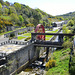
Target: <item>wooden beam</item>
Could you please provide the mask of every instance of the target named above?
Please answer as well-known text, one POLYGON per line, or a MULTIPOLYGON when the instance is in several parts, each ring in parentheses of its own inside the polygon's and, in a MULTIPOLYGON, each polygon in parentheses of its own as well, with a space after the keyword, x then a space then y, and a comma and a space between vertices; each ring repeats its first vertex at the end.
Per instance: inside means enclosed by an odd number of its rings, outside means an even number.
POLYGON ((68 33, 70 34, 64 33, 30 33, 33 35, 56 35, 67 36, 74 36, 75 34, 68 33))
POLYGON ((47 45, 37 44, 33 44, 34 46, 41 47, 62 47, 62 45, 58 46, 60 45, 47 45))

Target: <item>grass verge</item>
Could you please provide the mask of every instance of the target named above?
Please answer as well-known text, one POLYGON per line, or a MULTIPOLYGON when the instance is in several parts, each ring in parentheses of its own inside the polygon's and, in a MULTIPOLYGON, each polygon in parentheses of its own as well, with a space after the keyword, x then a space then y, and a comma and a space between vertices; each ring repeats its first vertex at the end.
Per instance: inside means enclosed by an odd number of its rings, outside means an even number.
POLYGON ((26 34, 22 34, 22 36, 18 36, 18 40, 26 39, 27 37, 31 37, 31 33, 24 33, 26 34))
POLYGON ((25 38, 27 37, 22 36, 18 36, 18 40, 20 40, 25 38))
MULTIPOLYGON (((54 35, 46 35, 46 41, 49 40, 50 40, 50 38, 54 35)), ((46 31, 46 33, 54 33, 58 32, 58 29, 54 31, 46 31)))
POLYGON ((69 65, 70 53, 69 55, 70 49, 69 48, 65 50, 63 50, 55 51, 51 57, 52 59, 56 60, 56 67, 54 67, 48 70, 46 74, 47 75, 69 75, 69 65))

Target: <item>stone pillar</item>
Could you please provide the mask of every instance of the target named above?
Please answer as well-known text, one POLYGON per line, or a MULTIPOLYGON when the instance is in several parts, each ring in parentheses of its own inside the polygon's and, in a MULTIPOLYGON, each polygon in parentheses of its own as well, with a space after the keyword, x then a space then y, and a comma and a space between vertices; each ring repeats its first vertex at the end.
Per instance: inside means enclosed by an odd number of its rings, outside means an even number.
POLYGON ((36 35, 31 34, 31 41, 33 44, 36 39, 36 35))
POLYGON ((63 42, 63 37, 64 36, 60 35, 58 37, 58 42, 63 42))

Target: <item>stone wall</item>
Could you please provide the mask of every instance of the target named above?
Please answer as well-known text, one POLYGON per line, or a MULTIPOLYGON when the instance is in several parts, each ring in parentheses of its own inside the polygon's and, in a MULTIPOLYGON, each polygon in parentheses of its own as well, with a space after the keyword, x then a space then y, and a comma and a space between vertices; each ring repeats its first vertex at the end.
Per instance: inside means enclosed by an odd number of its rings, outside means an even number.
POLYGON ((0 66, 0 75, 9 75, 9 71, 5 65, 1 65, 3 66, 0 66))
POLYGON ((29 42, 28 41, 28 45, 26 45, 18 50, 9 54, 5 56, 7 61, 6 66, 5 68, 5 65, 3 69, 3 67, 0 67, 0 75, 9 75, 18 69, 25 64, 25 63, 30 62, 35 58, 38 58, 39 56, 39 51, 41 51, 37 48, 35 48, 33 44, 29 42))
POLYGON ((19 29, 15 31, 5 34, 4 33, 4 37, 9 37, 11 33, 12 34, 15 34, 16 37, 18 34, 19 33, 27 31, 28 33, 28 31, 32 31, 34 27, 26 27, 28 28, 19 29))
POLYGON ((17 69, 22 66, 22 65, 25 64, 26 62, 29 61, 29 58, 32 59, 32 57, 35 57, 33 55, 34 54, 34 51, 33 51, 34 49, 33 49, 33 45, 32 44, 31 45, 26 46, 18 50, 19 50, 8 55, 7 55, 7 61, 9 62, 7 64, 9 68, 9 71, 11 73, 14 72, 17 69), (32 50, 33 54, 31 54, 30 50, 32 50), (30 54, 28 54, 30 52, 30 54), (33 49, 33 50, 32 49, 33 49), (31 56, 31 57, 30 56, 31 56))
POLYGON ((21 26, 6 26, 6 29, 4 30, 8 31, 12 31, 16 29, 17 28, 21 28, 21 26))
POLYGON ((5 31, 3 32, 11 31, 15 30, 17 28, 21 28, 21 26, 6 26, 6 28, 0 29, 0 32, 5 31))

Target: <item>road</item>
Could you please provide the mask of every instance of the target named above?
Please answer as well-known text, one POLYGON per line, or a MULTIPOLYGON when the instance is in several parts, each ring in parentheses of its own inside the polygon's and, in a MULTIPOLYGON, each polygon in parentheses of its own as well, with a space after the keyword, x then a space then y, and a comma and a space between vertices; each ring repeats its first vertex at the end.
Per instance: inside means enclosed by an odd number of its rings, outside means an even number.
POLYGON ((4 38, 4 35, 0 35, 0 43, 6 41, 10 40, 8 39, 10 38, 4 38))

